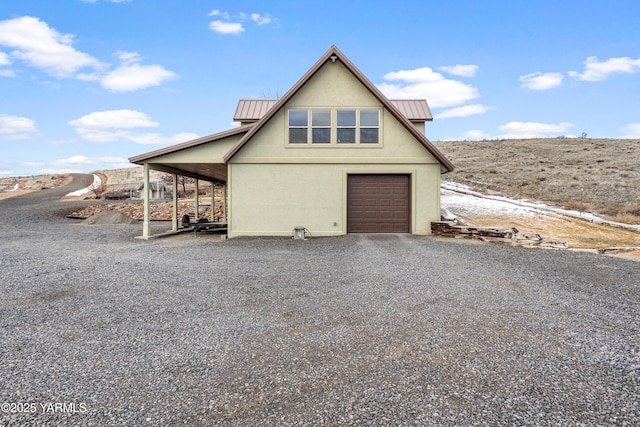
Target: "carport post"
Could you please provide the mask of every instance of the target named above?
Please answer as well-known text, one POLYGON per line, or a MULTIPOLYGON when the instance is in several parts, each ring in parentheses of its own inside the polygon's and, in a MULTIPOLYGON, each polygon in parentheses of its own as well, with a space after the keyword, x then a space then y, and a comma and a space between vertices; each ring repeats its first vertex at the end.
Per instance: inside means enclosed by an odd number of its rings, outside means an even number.
POLYGON ((144 209, 143 232, 143 238, 148 239, 150 235, 150 203, 149 196, 150 172, 149 163, 144 163, 143 172, 144 178, 143 195, 144 209))
POLYGON ((195 209, 195 222, 198 222, 199 218, 199 181, 196 177, 195 182, 195 193, 194 197, 195 209))
POLYGON ((226 181, 223 187, 223 202, 222 206, 223 212, 222 211, 223 222, 227 224, 228 224, 227 213, 227 184, 226 181))
POLYGON ((215 204, 214 197, 215 199, 215 183, 212 181, 210 182, 211 186, 211 199, 210 210, 211 208, 210 217, 210 221, 213 222, 215 221, 215 212, 214 208, 215 204))
POLYGON ((173 200, 173 209, 172 226, 172 230, 177 232, 178 228, 178 208, 177 185, 177 174, 173 173, 175 174, 172 174, 173 182, 173 192, 172 196, 173 200))

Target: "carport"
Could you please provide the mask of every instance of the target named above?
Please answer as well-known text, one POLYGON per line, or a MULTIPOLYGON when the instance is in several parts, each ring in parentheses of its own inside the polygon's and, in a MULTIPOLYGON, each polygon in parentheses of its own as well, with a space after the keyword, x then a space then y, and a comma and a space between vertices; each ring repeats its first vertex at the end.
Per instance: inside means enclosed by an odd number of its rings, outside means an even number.
POLYGON ((224 222, 227 222, 227 191, 228 167, 223 157, 229 150, 252 126, 248 125, 200 138, 133 157, 128 160, 132 163, 143 166, 144 191, 143 192, 144 210, 143 233, 141 238, 146 239, 151 238, 150 215, 150 171, 155 170, 170 174, 173 178, 173 204, 172 231, 178 231, 178 198, 177 194, 178 176, 183 176, 195 179, 195 215, 198 220, 199 202, 199 181, 212 183, 212 192, 211 196, 213 212, 214 193, 213 189, 214 185, 223 186, 224 190, 223 202, 224 222))

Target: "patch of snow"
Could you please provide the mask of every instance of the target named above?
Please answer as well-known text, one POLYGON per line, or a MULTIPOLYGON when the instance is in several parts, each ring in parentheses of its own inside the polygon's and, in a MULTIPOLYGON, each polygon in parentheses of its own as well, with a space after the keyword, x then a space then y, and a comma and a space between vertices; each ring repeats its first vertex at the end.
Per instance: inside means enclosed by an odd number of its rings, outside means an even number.
POLYGON ((627 224, 606 220, 590 213, 551 207, 543 203, 512 199, 506 197, 487 195, 470 190, 468 186, 453 182, 443 181, 441 185, 442 190, 441 206, 462 216, 469 215, 499 215, 520 216, 553 215, 577 218, 600 224, 605 224, 628 229, 640 231, 640 225, 627 224))
POLYGON ((86 194, 91 191, 100 187, 101 185, 101 180, 97 175, 93 175, 94 179, 93 183, 89 186, 79 190, 66 194, 66 196, 80 196, 86 194))
POLYGON ((6 192, 10 192, 15 191, 19 189, 19 185, 17 182, 11 189, 7 190, 6 191, 6 192))
POLYGON ((532 217, 536 215, 533 209, 507 202, 480 197, 468 194, 461 194, 444 190, 441 199, 441 205, 448 210, 456 213, 461 216, 472 215, 496 215, 517 216, 532 217))

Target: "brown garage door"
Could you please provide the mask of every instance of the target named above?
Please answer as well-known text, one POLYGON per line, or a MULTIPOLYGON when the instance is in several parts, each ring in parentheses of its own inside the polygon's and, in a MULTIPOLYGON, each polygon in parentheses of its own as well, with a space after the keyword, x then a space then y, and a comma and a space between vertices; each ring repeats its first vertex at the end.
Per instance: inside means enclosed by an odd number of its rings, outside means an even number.
POLYGON ((410 182, 409 175, 359 174, 348 175, 347 192, 347 233, 410 233, 410 182))

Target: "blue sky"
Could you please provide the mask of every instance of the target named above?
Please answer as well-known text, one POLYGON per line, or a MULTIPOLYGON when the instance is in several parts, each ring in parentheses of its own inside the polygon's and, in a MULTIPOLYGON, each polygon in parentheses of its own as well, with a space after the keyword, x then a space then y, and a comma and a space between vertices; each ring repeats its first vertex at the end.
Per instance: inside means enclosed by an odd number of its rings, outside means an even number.
POLYGON ((284 94, 334 43, 389 98, 426 98, 436 119, 426 127, 430 140, 573 136, 587 135, 596 138, 640 138, 640 3, 636 0, 532 0, 458 1, 351 2, 327 0, 323 2, 174 0, 0 0, 0 177, 74 171, 86 172, 127 166, 128 157, 233 127, 232 118, 238 99, 272 97, 284 94))

